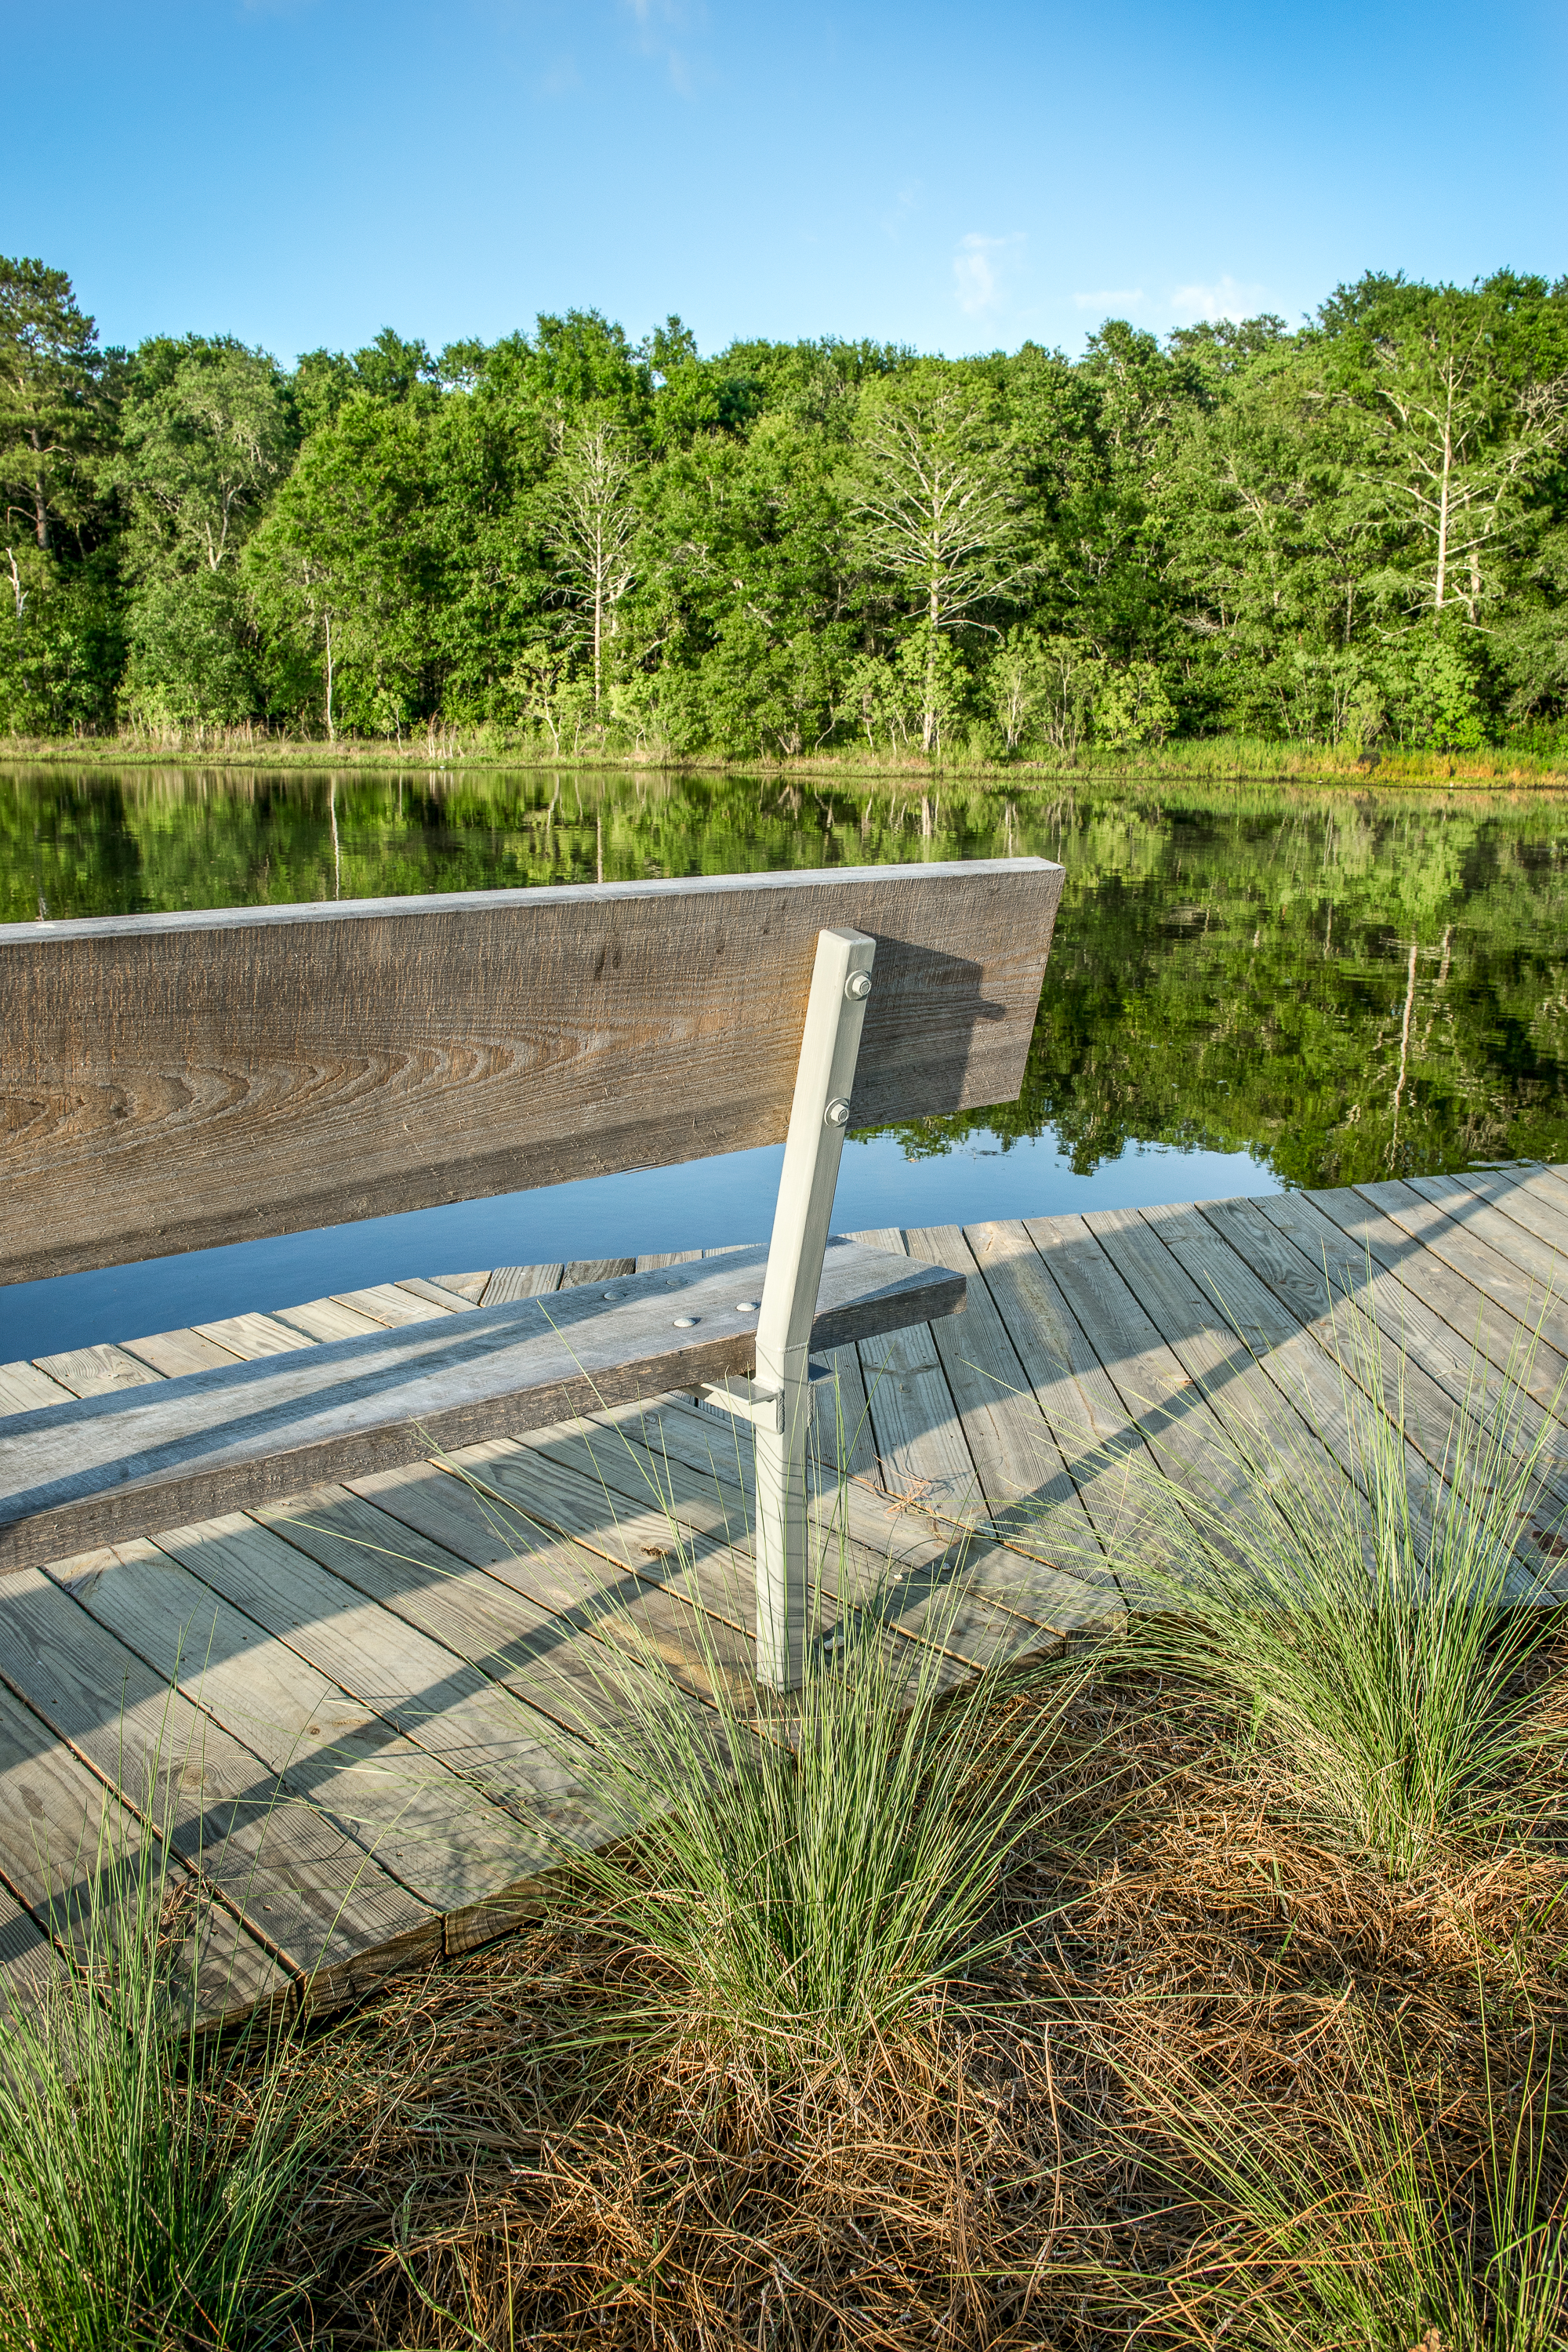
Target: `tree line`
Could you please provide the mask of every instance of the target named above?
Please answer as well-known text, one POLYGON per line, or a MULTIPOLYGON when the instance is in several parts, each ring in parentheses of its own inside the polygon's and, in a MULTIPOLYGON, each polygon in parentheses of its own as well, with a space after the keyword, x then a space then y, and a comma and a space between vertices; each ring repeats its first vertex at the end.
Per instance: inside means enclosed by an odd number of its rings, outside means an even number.
POLYGON ((228 336, 151 337, 134 351, 104 348, 62 270, 0 258, 0 456, 5 572, 0 582, 0 729, 24 735, 261 724, 333 739, 470 726, 560 757, 621 749, 749 759, 827 752, 1047 761, 1205 733, 1461 749, 1556 724, 1568 698, 1568 282, 1502 270, 1466 289, 1368 273, 1294 330, 1274 315, 1152 334, 1108 320, 1077 360, 1037 345, 953 362, 868 341, 742 341, 708 359, 675 316, 637 343, 594 310, 540 317, 532 331, 431 351, 388 330, 353 354, 312 351, 290 368, 228 336))

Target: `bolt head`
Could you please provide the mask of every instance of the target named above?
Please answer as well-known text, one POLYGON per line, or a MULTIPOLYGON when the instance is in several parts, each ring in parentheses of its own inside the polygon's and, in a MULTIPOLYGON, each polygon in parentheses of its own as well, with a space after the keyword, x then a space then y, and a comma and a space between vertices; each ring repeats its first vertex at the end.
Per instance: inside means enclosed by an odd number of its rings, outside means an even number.
POLYGON ((849 1105, 847 1099, 837 1098, 828 1103, 825 1114, 826 1123, 841 1129, 847 1125, 849 1118, 849 1105))
POLYGON ((736 1302, 735 1311, 744 1314, 753 1313, 759 1311, 760 1302, 749 1299, 736 1302))
POLYGON ((700 1318, 697 1317, 684 1316, 673 1318, 673 1328, 694 1328, 699 1322, 700 1318))
POLYGON ((863 1001, 870 994, 872 987, 871 974, 864 971, 858 971, 849 974, 847 980, 845 992, 847 998, 857 1001, 863 1001))

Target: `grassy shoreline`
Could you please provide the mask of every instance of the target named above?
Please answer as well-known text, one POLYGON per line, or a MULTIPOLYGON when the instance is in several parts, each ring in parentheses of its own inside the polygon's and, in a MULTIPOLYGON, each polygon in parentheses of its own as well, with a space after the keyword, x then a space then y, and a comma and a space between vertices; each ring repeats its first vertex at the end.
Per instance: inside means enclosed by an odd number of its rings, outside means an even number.
POLYGON ((333 741, 242 729, 200 729, 156 739, 142 732, 75 738, 6 737, 0 744, 0 761, 8 766, 268 768, 332 772, 572 771, 642 769, 658 772, 777 774, 856 782, 868 779, 918 792, 933 782, 963 779, 1029 791, 1070 783, 1266 782, 1332 784, 1354 788, 1434 785, 1482 788, 1568 788, 1568 749, 1542 751, 1509 747, 1464 751, 1399 750, 1377 755, 1341 748, 1226 736, 1170 742, 1131 753, 1085 751, 1050 761, 997 762, 959 757, 931 760, 916 753, 880 759, 849 751, 782 759, 685 756, 662 744, 555 751, 534 740, 483 728, 405 740, 356 738, 333 741))

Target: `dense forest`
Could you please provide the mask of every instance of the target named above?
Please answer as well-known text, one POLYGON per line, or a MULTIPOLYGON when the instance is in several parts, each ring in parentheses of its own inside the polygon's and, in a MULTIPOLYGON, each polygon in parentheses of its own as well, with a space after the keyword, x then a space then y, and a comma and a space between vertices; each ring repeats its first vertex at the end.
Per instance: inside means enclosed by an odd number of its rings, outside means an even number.
POLYGON ((479 725, 519 750, 787 757, 837 751, 1035 761, 1225 731, 1317 742, 1467 748, 1552 729, 1568 711, 1568 284, 1503 270, 1467 289, 1374 274, 1338 290, 1298 330, 1271 316, 1152 335, 1110 320, 1076 361, 1037 346, 952 362, 865 341, 743 342, 706 359, 676 317, 637 343, 593 310, 539 319, 532 332, 431 352, 389 330, 353 355, 312 351, 291 369, 227 336, 152 337, 133 352, 103 348, 63 271, 0 259, 0 465, 6 514, 0 620, 0 730, 27 736, 258 724, 331 739, 479 725))

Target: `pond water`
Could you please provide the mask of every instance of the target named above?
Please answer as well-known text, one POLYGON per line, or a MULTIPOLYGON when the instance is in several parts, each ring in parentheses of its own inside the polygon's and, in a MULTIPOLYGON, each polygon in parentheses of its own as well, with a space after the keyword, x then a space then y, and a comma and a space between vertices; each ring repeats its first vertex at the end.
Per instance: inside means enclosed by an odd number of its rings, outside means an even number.
MULTIPOLYGON (((1054 781, 1007 790, 963 782, 846 789, 768 776, 574 772, 382 775, 54 768, 0 772, 0 920, 692 874, 1036 854, 1061 860, 1068 878, 1025 1090, 1017 1105, 852 1139, 834 1213, 837 1227, 957 1223, 1446 1171, 1514 1157, 1568 1158, 1568 799, 1540 794, 1440 796, 1247 787, 1165 787, 1158 798, 1054 781)), ((683 1247, 765 1235, 780 1153, 761 1151, 35 1285, 0 1292, 0 1357, 15 1357, 291 1300, 412 1272, 683 1247)))

